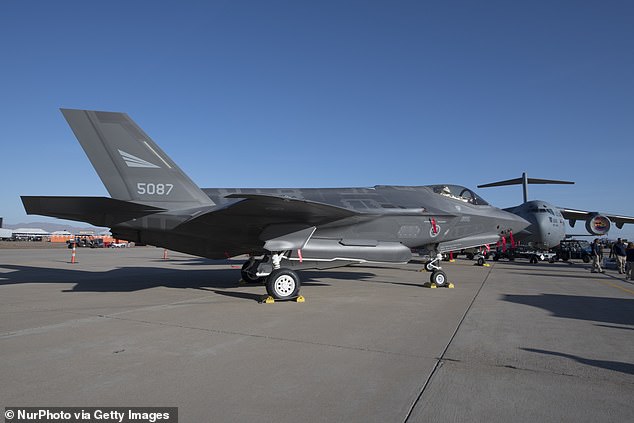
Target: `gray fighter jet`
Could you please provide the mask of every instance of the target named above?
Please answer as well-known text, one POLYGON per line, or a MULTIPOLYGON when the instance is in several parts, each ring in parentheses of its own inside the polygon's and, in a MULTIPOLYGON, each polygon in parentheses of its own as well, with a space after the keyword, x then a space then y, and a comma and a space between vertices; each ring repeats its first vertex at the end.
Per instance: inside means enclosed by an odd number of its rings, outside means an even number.
POLYGON ((214 259, 250 254, 242 269, 243 280, 264 282, 269 295, 277 299, 295 298, 299 294, 300 280, 295 271, 308 268, 324 269, 358 263, 406 263, 412 258, 412 249, 426 249, 433 254, 425 267, 432 272, 431 281, 442 287, 448 281, 439 264, 442 252, 494 243, 512 231, 519 232, 529 224, 524 219, 494 207, 467 188, 454 185, 410 186, 377 186, 368 188, 314 189, 269 189, 199 188, 177 166, 125 113, 62 109, 63 114, 112 197, 79 197, 23 196, 22 200, 27 213, 57 217, 110 227, 114 237, 214 259))

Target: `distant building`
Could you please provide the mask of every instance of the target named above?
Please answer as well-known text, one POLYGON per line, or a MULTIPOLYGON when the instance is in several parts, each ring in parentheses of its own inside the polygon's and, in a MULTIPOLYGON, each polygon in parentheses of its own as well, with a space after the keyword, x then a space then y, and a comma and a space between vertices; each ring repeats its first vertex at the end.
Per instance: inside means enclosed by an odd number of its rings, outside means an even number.
POLYGON ((8 240, 12 239, 13 235, 13 231, 9 229, 3 229, 3 219, 4 218, 0 217, 0 240, 8 240))
POLYGON ((72 239, 74 239, 74 235, 70 232, 65 230, 58 230, 60 231, 55 231, 50 234, 50 241, 53 242, 66 242, 72 239))
POLYGON ((19 240, 41 241, 45 238, 48 238, 49 233, 42 229, 36 228, 18 228, 13 231, 13 238, 19 240))

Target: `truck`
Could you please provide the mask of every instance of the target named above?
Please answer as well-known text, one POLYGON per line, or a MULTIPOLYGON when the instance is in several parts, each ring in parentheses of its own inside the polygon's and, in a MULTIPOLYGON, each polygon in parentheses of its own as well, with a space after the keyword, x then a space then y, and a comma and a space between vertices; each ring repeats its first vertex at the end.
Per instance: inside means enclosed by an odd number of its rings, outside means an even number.
POLYGON ((585 263, 589 263, 591 259, 591 249, 589 241, 570 239, 568 240, 562 240, 559 244, 551 250, 556 253, 558 258, 563 261, 567 261, 571 259, 581 259, 585 263))

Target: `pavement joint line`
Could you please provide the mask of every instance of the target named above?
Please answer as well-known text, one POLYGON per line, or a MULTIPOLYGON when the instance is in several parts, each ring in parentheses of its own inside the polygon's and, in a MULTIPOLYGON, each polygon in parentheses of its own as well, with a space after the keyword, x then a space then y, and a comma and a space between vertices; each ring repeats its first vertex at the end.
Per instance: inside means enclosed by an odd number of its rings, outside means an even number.
POLYGON ((279 341, 300 344, 319 346, 347 350, 360 351, 395 356, 415 358, 427 358, 426 356, 373 349, 365 347, 348 346, 295 339, 278 337, 233 331, 209 328, 205 328, 162 322, 155 322, 137 319, 119 317, 112 315, 101 315, 103 318, 116 320, 127 321, 151 325, 186 329, 225 335, 240 336, 244 336, 268 340, 279 341))
MULTIPOLYGON (((67 326, 74 323, 84 323, 93 321, 97 321, 103 319, 103 316, 97 315, 86 315, 87 317, 59 323, 55 324, 36 327, 22 329, 20 330, 7 332, 0 334, 0 339, 4 339, 14 337, 14 336, 25 335, 40 333, 44 331, 62 327, 67 326)), ((73 314, 80 314, 78 313, 70 313, 73 314)))
POLYGON ((480 293, 495 267, 495 263, 488 268, 488 271, 479 288, 469 305, 465 311, 457 326, 441 354, 436 360, 435 364, 427 378, 418 395, 411 405, 402 423, 407 423, 409 420, 416 406, 421 399, 426 389, 427 389, 438 369, 443 366, 445 359, 445 355, 456 336, 461 326, 480 293))
MULTIPOLYGON (((100 314, 94 314, 60 309, 42 308, 31 308, 29 312, 57 312, 86 317, 82 319, 78 319, 54 324, 21 329, 16 331, 12 331, 0 333, 0 339, 11 337, 18 335, 26 335, 41 332, 44 330, 53 329, 69 325, 75 323, 82 323, 86 321, 90 321, 96 318, 106 318, 132 312, 145 311, 158 308, 166 308, 193 300, 191 298, 165 304, 158 304, 147 306, 143 306, 106 315, 100 314)), ((213 297, 213 294, 195 299, 204 299, 213 297)))
MULTIPOLYGON (((131 318, 119 317, 124 314, 133 312, 146 311, 159 308, 168 308, 172 306, 187 302, 193 300, 190 298, 184 300, 166 304, 154 305, 105 315, 100 313, 95 315, 70 311, 58 310, 63 312, 80 316, 87 316, 83 318, 56 324, 24 329, 0 334, 0 339, 9 338, 18 335, 26 335, 41 332, 44 330, 53 329, 76 323, 86 323, 107 319, 133 322, 151 325, 180 328, 219 334, 238 336, 245 336, 263 339, 327 347, 348 350, 360 351, 395 356, 415 358, 427 358, 427 357, 415 354, 411 354, 380 350, 363 347, 348 346, 316 342, 248 333, 207 328, 203 328, 163 322, 155 322, 131 318)), ((214 295, 210 295, 199 299, 210 298, 214 295)), ((40 310, 43 311, 54 311, 52 310, 40 310)))

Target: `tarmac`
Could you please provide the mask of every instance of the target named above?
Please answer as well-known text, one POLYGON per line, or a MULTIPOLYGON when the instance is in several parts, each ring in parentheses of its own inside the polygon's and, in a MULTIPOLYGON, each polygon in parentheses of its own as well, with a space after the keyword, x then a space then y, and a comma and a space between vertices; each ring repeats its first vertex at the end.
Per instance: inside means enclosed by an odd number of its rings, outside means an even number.
POLYGON ((262 285, 239 285, 241 260, 212 261, 172 252, 164 261, 162 248, 140 247, 125 249, 78 249, 76 264, 70 264, 70 249, 3 250, 0 256, 0 407, 48 406, 53 407, 179 407, 179 422, 631 422, 634 415, 634 284, 612 270, 594 275, 585 263, 490 262, 491 267, 479 267, 464 259, 442 264, 455 288, 423 288, 429 277, 420 263, 386 267, 364 266, 301 272, 303 302, 259 303, 266 291, 262 285))

